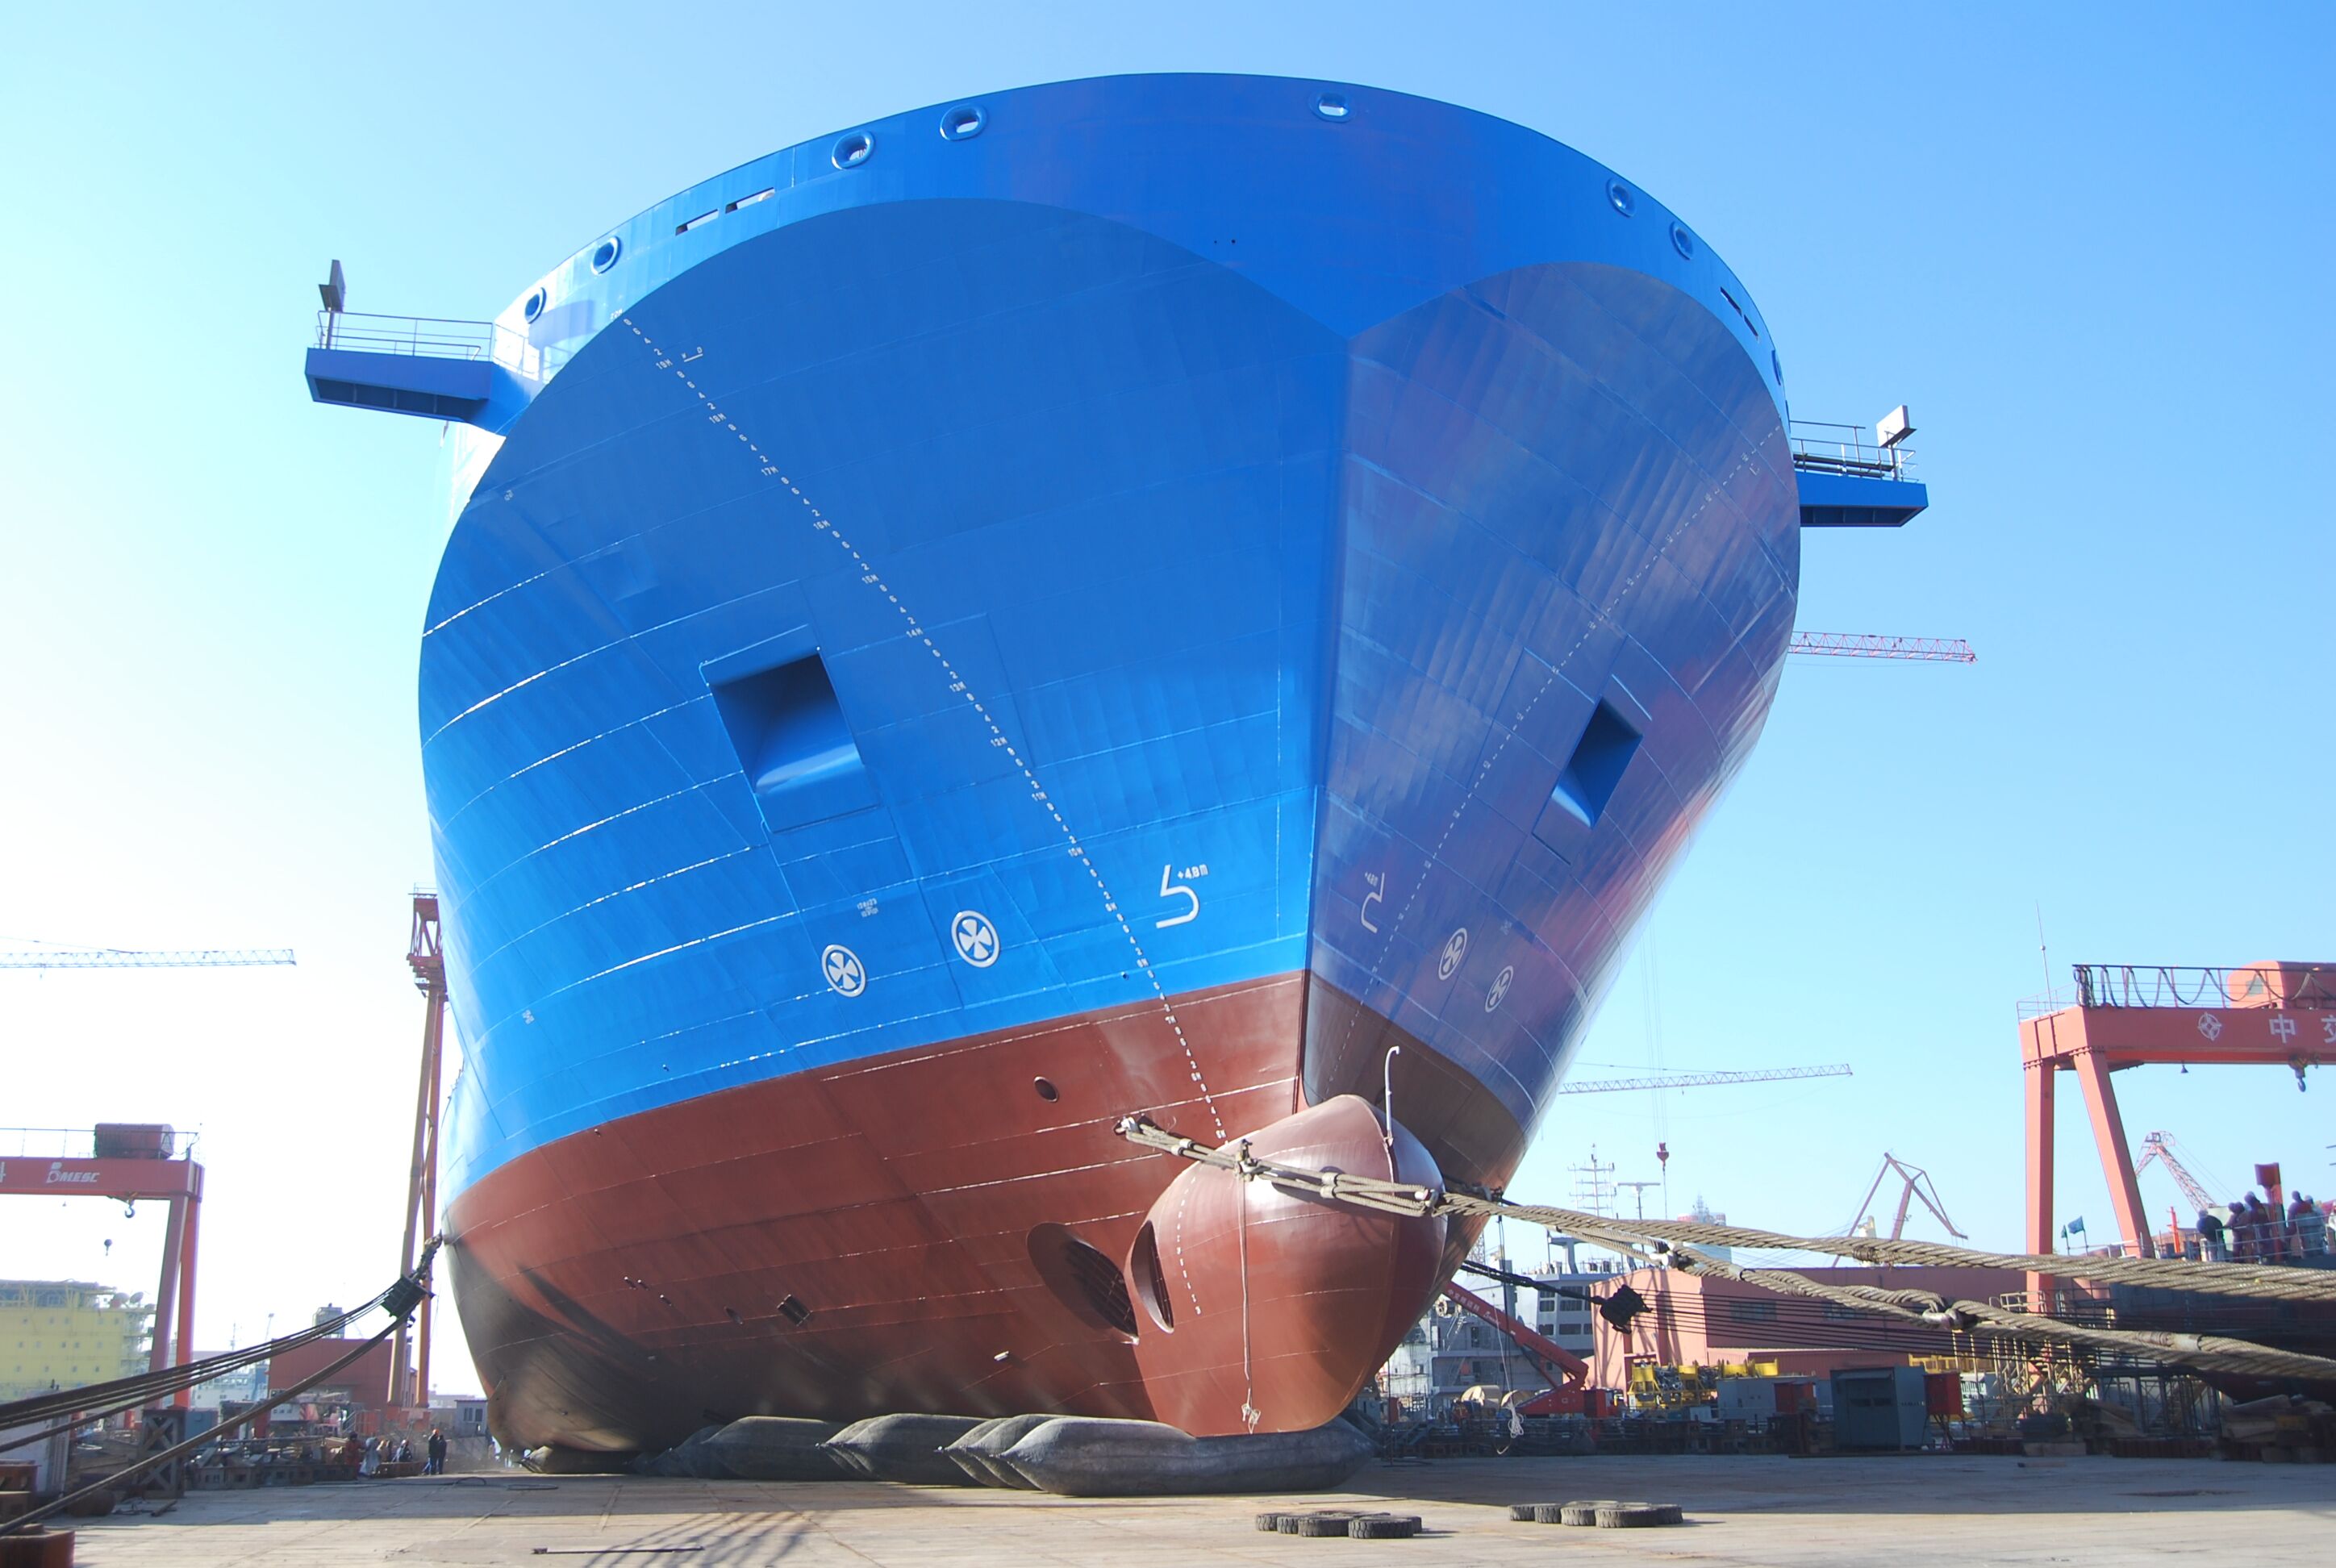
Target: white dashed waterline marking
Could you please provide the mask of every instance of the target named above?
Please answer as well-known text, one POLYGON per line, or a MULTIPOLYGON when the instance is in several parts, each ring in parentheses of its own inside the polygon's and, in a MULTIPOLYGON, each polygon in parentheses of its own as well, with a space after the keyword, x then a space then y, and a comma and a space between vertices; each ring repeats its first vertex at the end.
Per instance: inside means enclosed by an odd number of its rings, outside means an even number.
POLYGON ((1195 1319, 1202 1314, 1187 1266, 1183 1241, 1185 1220, 1191 1196, 1195 1188, 1195 1183, 1186 1183, 1178 1204, 1176 1222, 1174 1252, 1184 1288, 1195 1319))
MULTIPOLYGON (((1174 1009, 1139 940, 1093 861, 1023 758, 960 674, 868 560, 749 436, 741 430, 738 434, 764 477, 777 481, 805 510, 812 530, 830 536, 859 570, 861 582, 882 596, 902 618, 907 635, 920 643, 938 663, 950 693, 962 696, 988 730, 992 747, 1003 750, 1025 779, 1033 803, 1042 806, 1066 841, 1067 853, 1083 866, 1134 954, 1135 965, 1152 987, 1163 1016, 1186 1059, 1190 1081, 1197 1088, 1221 1145, 1229 1138, 1212 1092, 1174 1009)), ((696 384, 676 367, 673 374, 702 404, 711 423, 738 429, 696 384)), ((654 356, 659 368, 670 367, 673 362, 629 317, 619 319, 654 356)))

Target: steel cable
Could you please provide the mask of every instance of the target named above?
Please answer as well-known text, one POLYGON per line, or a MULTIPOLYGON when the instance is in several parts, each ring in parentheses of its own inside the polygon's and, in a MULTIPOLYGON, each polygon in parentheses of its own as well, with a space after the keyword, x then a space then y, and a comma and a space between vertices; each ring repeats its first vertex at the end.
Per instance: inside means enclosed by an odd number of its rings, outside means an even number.
POLYGON ((79 1490, 66 1494, 0 1525, 0 1536, 21 1533, 82 1500, 111 1490, 130 1479, 221 1440, 225 1437, 335 1376, 392 1336, 405 1321, 402 1315, 337 1360, 296 1388, 157 1454, 151 1455, 79 1490))
MULTIPOLYGON (((372 1338, 297 1387, 219 1424, 162 1453, 144 1457, 126 1469, 1 1525, 0 1536, 14 1533, 51 1515, 72 1502, 220 1439, 320 1384, 350 1365, 400 1328, 429 1294, 428 1279, 440 1238, 433 1237, 423 1245, 414 1272, 401 1278, 357 1309, 256 1349, 287 1349, 322 1339, 377 1305, 390 1311, 393 1320, 372 1338)), ((63 1426, 8 1445, 15 1448, 86 1424, 88 1418, 137 1408, 150 1393, 124 1404, 97 1402, 101 1393, 153 1382, 150 1377, 76 1389, 0 1407, 0 1425, 6 1425, 9 1414, 28 1406, 64 1404, 23 1419, 64 1413, 71 1417, 63 1426)), ((246 1365, 258 1359, 252 1352, 242 1351, 172 1369, 177 1374, 237 1357, 246 1365)))
MULTIPOLYGON (((282 1352, 336 1334, 339 1329, 381 1303, 391 1293, 386 1290, 355 1309, 297 1332, 258 1345, 102 1384, 57 1390, 0 1405, 0 1430, 52 1417, 83 1412, 99 1415, 140 1407, 151 1399, 267 1360, 282 1352)), ((23 1445, 22 1439, 0 1446, 0 1451, 23 1445)))
POLYGON ((1932 1293, 1824 1284, 1786 1269, 1743 1269, 1696 1250, 1702 1246, 1832 1253, 1871 1263, 2006 1269, 2217 1295, 2336 1302, 2336 1272, 2161 1260, 1995 1253, 1929 1242, 1857 1237, 1809 1238, 1702 1222, 1624 1221, 1579 1212, 1294 1166, 1219 1149, 1166 1132, 1141 1115, 1124 1118, 1114 1129, 1132 1143, 1328 1200, 1405 1215, 1514 1216, 1652 1261, 1668 1258, 1684 1268, 1946 1329, 2083 1344, 2268 1376, 2336 1380, 2336 1360, 2214 1335, 2091 1328, 1977 1301, 1947 1299, 1932 1293))

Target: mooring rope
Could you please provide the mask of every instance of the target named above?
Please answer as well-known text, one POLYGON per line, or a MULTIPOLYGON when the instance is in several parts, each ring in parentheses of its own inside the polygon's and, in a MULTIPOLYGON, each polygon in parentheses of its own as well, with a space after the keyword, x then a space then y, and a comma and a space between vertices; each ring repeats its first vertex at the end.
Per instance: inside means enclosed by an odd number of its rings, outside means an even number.
MULTIPOLYGON (((1818 1251, 1872 1264, 2010 1269, 2057 1277, 2218 1295, 2288 1300, 2336 1302, 2336 1271, 2255 1265, 2117 1256, 2000 1253, 1930 1242, 1858 1236, 1801 1237, 1734 1225, 1632 1219, 1627 1222, 1627 1232, 1666 1242, 1758 1250, 1818 1251)), ((1569 1210, 1452 1193, 1445 1198, 1444 1212, 1524 1217, 1552 1229, 1585 1234, 1597 1228, 1618 1229, 1626 1222, 1569 1210)))
MULTIPOLYGON (((103 1413, 141 1408, 158 1398, 272 1359, 278 1354, 338 1333, 341 1329, 384 1302, 400 1287, 394 1284, 356 1307, 277 1339, 106 1383, 59 1389, 0 1405, 0 1430, 58 1416, 74 1417, 68 1427, 87 1424, 82 1412, 103 1413)), ((0 1453, 38 1441, 53 1433, 40 1433, 28 1437, 15 1437, 0 1444, 0 1453)))
POLYGON ((1854 1236, 1803 1237, 1738 1226, 1689 1221, 1622 1220, 1577 1211, 1383 1181, 1353 1174, 1319 1171, 1241 1156, 1165 1131, 1139 1115, 1117 1124, 1119 1134, 1138 1144, 1365 1207, 1407 1214, 1505 1215, 1597 1241, 1611 1233, 1676 1244, 1829 1253, 1869 1263, 2010 1269, 2067 1278, 2223 1295, 2302 1301, 2336 1301, 2336 1271, 2090 1255, 2000 1253, 1926 1242, 1854 1236))
POLYGON ((1961 1332, 2040 1339, 2154 1356, 2196 1366, 2268 1376, 2336 1380, 2336 1359, 2276 1349, 2223 1336, 2091 1328, 1981 1301, 1948 1299, 1932 1292, 1825 1283, 1796 1271, 1736 1266, 1701 1249, 1722 1247, 1826 1252, 1868 1263, 2004 1269, 2215 1295, 2336 1302, 2336 1272, 2164 1260, 1996 1253, 1930 1242, 1862 1237, 1798 1237, 1744 1227, 1704 1222, 1627 1220, 1287 1164, 1204 1144, 1163 1130, 1139 1115, 1117 1123, 1118 1134, 1136 1144, 1334 1202, 1403 1215, 1509 1216, 1610 1246, 1650 1261, 1667 1259, 1681 1268, 1961 1332))
MULTIPOLYGON (((433 1236, 424 1245, 413 1273, 401 1277, 365 1306, 336 1320, 335 1327, 378 1305, 390 1313, 393 1320, 372 1337, 303 1382, 164 1450, 141 1456, 124 1468, 0 1524, 0 1536, 31 1532, 44 1520, 100 1493, 114 1489, 152 1470, 220 1441, 338 1374, 397 1332, 429 1294, 430 1268, 442 1239, 433 1236)), ((88 1416, 72 1425, 83 1425, 89 1417, 137 1407, 134 1402, 118 1407, 87 1407, 88 1416)), ((60 1397, 91 1398, 99 1391, 94 1388, 64 1391, 60 1397)), ((313 1331, 290 1339, 314 1338, 313 1331)))

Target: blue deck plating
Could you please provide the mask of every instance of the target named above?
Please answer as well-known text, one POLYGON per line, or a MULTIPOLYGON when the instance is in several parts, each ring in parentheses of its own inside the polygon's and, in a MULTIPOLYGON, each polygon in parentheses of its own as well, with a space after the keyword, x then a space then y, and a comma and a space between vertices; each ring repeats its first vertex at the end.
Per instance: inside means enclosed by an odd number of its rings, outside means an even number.
POLYGON ((456 1095, 449 1193, 525 1150, 631 1112, 821 1064, 1306 969, 1461 1063, 1530 1127, 1637 914, 1760 729, 1789 634, 1797 573, 1797 504, 1774 352, 1744 287, 1660 205, 1582 156, 1514 124, 1390 93, 1279 79, 1169 75, 1033 87, 900 115, 735 169, 640 215, 530 287, 500 321, 561 365, 511 424, 449 538, 423 641, 422 737, 465 1071, 456 1095))

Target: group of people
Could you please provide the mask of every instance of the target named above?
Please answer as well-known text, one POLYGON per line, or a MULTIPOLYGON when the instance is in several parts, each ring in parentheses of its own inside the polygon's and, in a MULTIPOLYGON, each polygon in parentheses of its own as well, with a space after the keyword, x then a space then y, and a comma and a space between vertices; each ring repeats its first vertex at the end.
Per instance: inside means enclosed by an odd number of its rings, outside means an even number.
MULTIPOLYGON (((352 1432, 346 1439, 350 1459, 354 1460, 361 1475, 368 1476, 377 1475, 384 1464, 411 1464, 415 1456, 412 1443, 406 1437, 361 1438, 352 1432)), ((433 1427, 423 1444, 423 1475, 444 1475, 449 1444, 440 1428, 433 1427)))
POLYGON ((2282 1263, 2321 1259, 2329 1253, 2329 1214, 2321 1205, 2299 1191, 2283 1212, 2252 1191, 2241 1200, 2229 1204, 2226 1218, 2210 1208, 2200 1211, 2196 1228, 2204 1261, 2282 1263))

